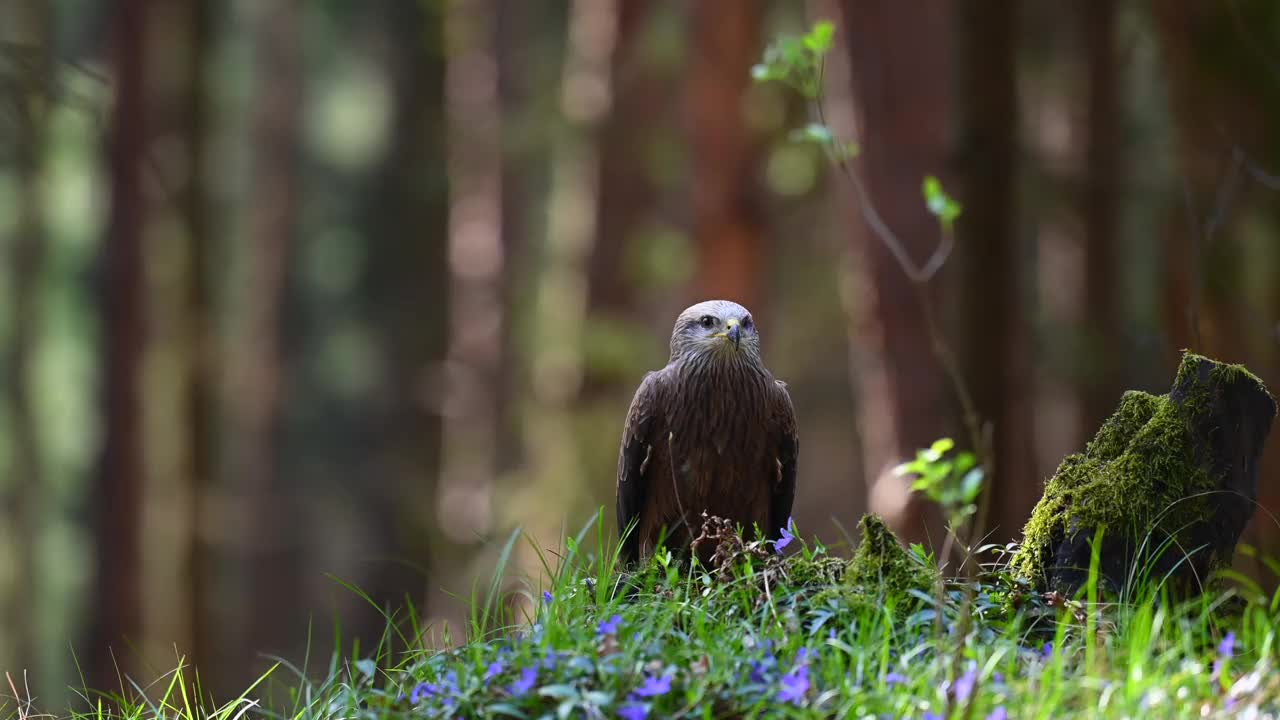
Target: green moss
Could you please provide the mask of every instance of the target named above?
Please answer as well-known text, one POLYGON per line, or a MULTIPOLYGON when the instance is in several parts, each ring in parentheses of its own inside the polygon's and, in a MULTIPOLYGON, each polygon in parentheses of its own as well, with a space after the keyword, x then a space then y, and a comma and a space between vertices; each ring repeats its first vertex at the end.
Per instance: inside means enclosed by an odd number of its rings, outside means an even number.
MULTIPOLYGON (((1130 533, 1138 543, 1148 531, 1157 530, 1152 538, 1157 546, 1167 535, 1177 538, 1209 516, 1212 507, 1202 493, 1215 488, 1197 439, 1192 433, 1212 404, 1211 389, 1219 384, 1200 380, 1203 356, 1185 353, 1173 386, 1181 393, 1181 402, 1173 403, 1168 395, 1156 396, 1139 392, 1126 392, 1116 412, 1102 426, 1083 454, 1068 455, 1046 485, 1044 493, 1025 528, 1023 543, 1011 562, 1014 570, 1028 580, 1042 585, 1057 542, 1080 531, 1105 530, 1109 537, 1118 532, 1130 533)), ((1219 365, 1212 372, 1211 379, 1233 382, 1242 379, 1262 383, 1240 365, 1219 365)))
POLYGON ((862 540, 857 550, 845 567, 841 583, 820 592, 814 598, 814 606, 833 600, 854 607, 870 605, 889 606, 902 610, 912 606, 910 590, 915 589, 931 592, 937 576, 900 544, 896 536, 878 515, 866 514, 861 521, 862 540))

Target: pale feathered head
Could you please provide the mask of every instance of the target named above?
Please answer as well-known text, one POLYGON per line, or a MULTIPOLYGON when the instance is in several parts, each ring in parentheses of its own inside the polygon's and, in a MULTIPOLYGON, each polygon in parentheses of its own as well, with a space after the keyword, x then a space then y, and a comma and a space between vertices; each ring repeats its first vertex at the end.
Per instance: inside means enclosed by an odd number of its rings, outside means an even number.
POLYGON ((710 300, 695 304, 684 310, 677 318, 671 338, 671 359, 692 355, 715 357, 727 360, 733 359, 759 361, 759 336, 751 314, 745 307, 727 300, 710 300))

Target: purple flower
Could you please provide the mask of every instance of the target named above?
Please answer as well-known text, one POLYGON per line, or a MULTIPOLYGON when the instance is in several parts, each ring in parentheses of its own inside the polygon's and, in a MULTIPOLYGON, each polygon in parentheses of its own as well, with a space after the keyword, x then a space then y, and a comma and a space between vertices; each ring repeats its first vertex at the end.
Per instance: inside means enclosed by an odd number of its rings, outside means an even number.
POLYGON ((1229 631, 1217 647, 1217 658, 1213 661, 1212 676, 1214 679, 1221 677, 1223 669, 1228 661, 1234 654, 1236 642, 1236 638, 1233 631, 1229 631))
POLYGON ((752 661, 751 666, 750 682, 757 684, 764 684, 768 681, 767 674, 776 667, 777 663, 776 658, 771 654, 767 654, 760 660, 756 660, 752 661))
POLYGON ((986 720, 1008 720, 1008 714, 1006 710, 1003 706, 999 706, 986 716, 986 720))
POLYGON ((671 688, 672 679, 670 675, 657 676, 651 675, 633 692, 637 697, 653 697, 666 694, 671 688))
POLYGON ((1051 642, 1046 642, 1043 647, 1041 653, 1042 658, 1046 659, 1046 660, 1052 657, 1054 652, 1054 644, 1051 642))
POLYGON ((808 666, 804 664, 798 664, 780 680, 780 689, 776 699, 780 702, 801 705, 810 686, 810 682, 808 674, 808 666))
POLYGON ((977 678, 976 666, 972 661, 968 668, 955 682, 953 686, 954 697, 957 703, 965 703, 972 694, 977 678))
POLYGON ((939 714, 927 711, 922 717, 922 720, 943 720, 943 717, 939 714))
POLYGON ((597 634, 602 636, 609 635, 616 635, 622 622, 621 616, 614 614, 609 620, 601 621, 598 626, 597 630, 597 634))
POLYGON ((498 659, 488 665, 484 675, 484 680, 488 681, 505 671, 505 663, 500 659, 498 659))
POLYGON ((554 670, 557 666, 561 657, 562 653, 554 650, 548 650, 542 662, 542 667, 549 670, 554 670))
POLYGON ((517 697, 522 697, 528 694, 537 681, 538 672, 536 666, 522 670, 520 677, 515 682, 510 685, 509 690, 512 696, 517 697))
POLYGON ((903 674, 896 672, 889 672, 884 678, 884 682, 888 685, 904 684, 908 682, 908 678, 903 674))
POLYGON ((415 686, 410 695, 410 703, 415 705, 425 699, 436 695, 439 691, 439 687, 433 683, 423 682, 415 686))
POLYGON ((1228 658, 1234 655, 1236 643, 1236 637, 1233 631, 1229 631, 1220 643, 1217 648, 1218 655, 1222 658, 1228 658))
POLYGON ((618 715, 625 720, 647 720, 649 713, 649 709, 646 704, 635 702, 629 702, 618 708, 618 715))
POLYGON ((794 520, 789 516, 786 526, 780 529, 780 538, 774 542, 775 549, 778 554, 782 554, 783 550, 792 542, 795 537, 793 533, 794 527, 794 520))
POLYGON ((552 593, 548 590, 544 590, 542 595, 544 602, 549 604, 553 601, 554 597, 552 593))

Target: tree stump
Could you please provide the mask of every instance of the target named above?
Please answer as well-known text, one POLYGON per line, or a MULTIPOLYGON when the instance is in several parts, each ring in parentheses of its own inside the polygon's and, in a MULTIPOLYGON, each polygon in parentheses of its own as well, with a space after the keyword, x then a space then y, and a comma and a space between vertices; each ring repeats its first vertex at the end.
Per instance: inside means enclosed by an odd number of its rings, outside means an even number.
POLYGON ((1260 379, 1241 366, 1223 364, 1185 352, 1170 394, 1158 396, 1134 391, 1125 393, 1116 412, 1105 422, 1083 453, 1067 456, 1049 481, 1024 530, 1024 541, 1012 561, 1013 570, 1039 587, 1074 595, 1088 580, 1094 539, 1099 538, 1099 579, 1110 591, 1122 591, 1146 580, 1161 583, 1180 596, 1201 592, 1214 572, 1230 563, 1237 541, 1255 509, 1258 460, 1278 407, 1260 379))

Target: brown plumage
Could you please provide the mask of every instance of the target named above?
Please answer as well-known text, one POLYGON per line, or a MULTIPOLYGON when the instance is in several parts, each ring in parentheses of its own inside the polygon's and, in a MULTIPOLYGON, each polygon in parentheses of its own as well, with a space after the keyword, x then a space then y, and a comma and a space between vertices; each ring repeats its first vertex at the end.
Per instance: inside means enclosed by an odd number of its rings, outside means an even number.
POLYGON ((777 539, 790 516, 795 490, 798 444, 794 410, 784 383, 774 379, 759 357, 759 337, 749 312, 734 302, 715 300, 693 305, 680 314, 673 329, 670 360, 663 369, 646 374, 630 406, 621 443, 616 494, 618 526, 623 534, 634 521, 634 527, 623 538, 621 558, 632 563, 652 553, 665 529, 667 546, 680 551, 690 544, 704 511, 739 522, 749 533, 757 526, 770 539, 777 539))

